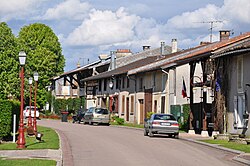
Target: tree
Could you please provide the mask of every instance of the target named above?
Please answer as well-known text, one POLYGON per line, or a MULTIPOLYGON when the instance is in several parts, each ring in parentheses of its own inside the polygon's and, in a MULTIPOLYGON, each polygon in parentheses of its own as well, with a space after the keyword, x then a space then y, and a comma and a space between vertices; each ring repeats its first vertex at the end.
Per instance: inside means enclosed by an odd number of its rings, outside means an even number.
MULTIPOLYGON (((26 79, 26 85, 28 82, 28 78, 33 76, 33 74, 36 70, 39 74, 38 86, 37 97, 37 103, 39 107, 45 105, 46 101, 46 90, 47 92, 46 86, 48 86, 50 82, 49 79, 56 75, 61 74, 63 70, 65 64, 65 60, 63 54, 62 56, 62 51, 60 43, 57 36, 54 33, 51 28, 43 24, 39 23, 35 23, 24 27, 20 30, 18 37, 18 41, 21 49, 26 52, 27 58, 25 67, 26 79)), ((28 101, 28 90, 26 93, 26 101, 28 101)))
POLYGON ((18 47, 16 39, 11 30, 6 23, 2 22, 1 24, 0 22, 0 93, 0 99, 5 99, 10 95, 16 98, 19 96, 20 92, 19 87, 20 87, 19 70, 18 49, 18 47))

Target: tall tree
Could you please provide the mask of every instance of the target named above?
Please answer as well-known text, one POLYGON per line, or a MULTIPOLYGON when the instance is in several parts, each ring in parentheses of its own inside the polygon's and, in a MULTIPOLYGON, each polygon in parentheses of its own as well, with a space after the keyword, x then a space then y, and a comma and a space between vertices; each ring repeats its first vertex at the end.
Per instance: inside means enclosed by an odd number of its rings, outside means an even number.
POLYGON ((26 79, 27 81, 28 77, 33 77, 33 74, 36 70, 39 74, 38 94, 37 101, 38 105, 41 106, 45 104, 46 100, 46 88, 49 84, 49 79, 57 75, 62 73, 65 64, 65 60, 62 54, 62 49, 58 38, 52 30, 51 28, 46 25, 39 23, 35 23, 22 28, 19 33, 18 40, 21 49, 25 51, 27 55, 27 59, 25 67, 26 79))
POLYGON ((14 96, 12 97, 17 98, 19 95, 19 86, 20 84, 18 71, 19 71, 18 51, 18 47, 15 36, 13 34, 11 30, 6 23, 2 22, 1 24, 0 22, 0 93, 1 91, 0 96, 1 99, 5 99, 9 96, 14 96))

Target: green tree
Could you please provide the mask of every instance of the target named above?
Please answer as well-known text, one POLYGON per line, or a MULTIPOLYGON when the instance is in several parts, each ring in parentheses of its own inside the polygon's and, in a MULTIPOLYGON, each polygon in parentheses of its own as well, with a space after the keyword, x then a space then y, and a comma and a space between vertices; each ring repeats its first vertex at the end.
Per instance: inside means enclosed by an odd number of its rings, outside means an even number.
MULTIPOLYGON (((65 65, 65 60, 62 54, 62 49, 58 38, 52 30, 51 28, 46 25, 40 23, 36 23, 23 27, 20 31, 18 37, 18 41, 21 49, 25 51, 27 55, 26 66, 25 64, 26 82, 26 86, 27 88, 28 78, 33 76, 33 74, 36 70, 39 74, 38 86, 37 97, 37 101, 38 107, 45 105, 46 101, 46 90, 47 92, 46 86, 48 86, 50 82, 49 79, 57 75, 62 73, 65 65)), ((26 103, 28 103, 28 91, 27 89, 26 94, 26 103)))
POLYGON ((20 87, 19 70, 18 51, 18 47, 16 39, 11 30, 6 23, 2 22, 1 24, 0 22, 0 93, 0 99, 5 99, 10 95, 16 98, 19 96, 20 87))

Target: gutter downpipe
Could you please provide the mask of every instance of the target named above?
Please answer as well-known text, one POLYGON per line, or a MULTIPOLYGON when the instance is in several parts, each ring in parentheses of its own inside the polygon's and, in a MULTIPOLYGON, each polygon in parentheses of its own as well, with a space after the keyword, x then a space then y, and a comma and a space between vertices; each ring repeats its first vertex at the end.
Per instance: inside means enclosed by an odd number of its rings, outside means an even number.
POLYGON ((134 88, 135 92, 134 109, 134 123, 138 122, 136 121, 137 113, 137 78, 135 74, 135 78, 131 78, 128 74, 127 77, 129 80, 133 80, 135 83, 135 90, 134 88))
MULTIPOLYGON (((166 87, 166 84, 165 82, 165 88, 166 88, 165 91, 165 101, 167 100, 167 102, 165 102, 165 104, 164 108, 165 106, 165 108, 170 109, 169 106, 169 95, 167 95, 167 93, 169 89, 170 88, 166 87), (167 103, 168 108, 166 106, 167 103)), ((167 75, 167 80, 165 81, 168 81, 169 77, 169 71, 167 71, 163 69, 161 69, 162 72, 167 75)), ((165 110, 164 111, 165 113, 165 110)))

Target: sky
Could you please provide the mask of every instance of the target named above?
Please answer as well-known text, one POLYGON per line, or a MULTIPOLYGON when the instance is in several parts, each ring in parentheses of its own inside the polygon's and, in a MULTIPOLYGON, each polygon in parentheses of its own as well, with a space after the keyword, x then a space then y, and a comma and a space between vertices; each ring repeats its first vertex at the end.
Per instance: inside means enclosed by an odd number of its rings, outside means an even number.
POLYGON ((118 0, 91 0, 87 1, 81 0, 10 0, 6 1, 0 1, 0 22, 6 22, 16 36, 17 36, 20 30, 23 26, 38 22, 48 25, 58 37, 61 44, 64 56, 66 60, 64 71, 74 70, 79 62, 81 66, 97 60, 100 54, 108 54, 112 51, 119 49, 129 49, 134 53, 142 51, 142 45, 149 45, 153 48, 160 47, 160 42, 164 41, 167 45, 171 45, 171 41, 173 38, 177 39, 179 49, 185 49, 196 46, 202 41, 209 41, 211 21, 220 21, 213 23, 213 41, 219 41, 219 30, 231 30, 231 37, 239 35, 242 33, 250 31, 250 0, 118 0))

